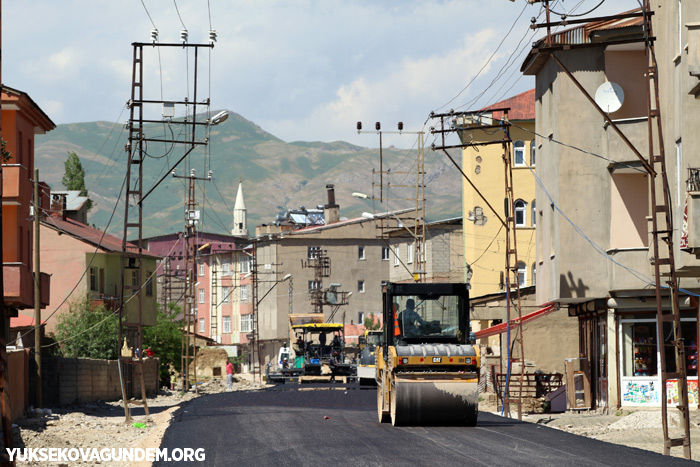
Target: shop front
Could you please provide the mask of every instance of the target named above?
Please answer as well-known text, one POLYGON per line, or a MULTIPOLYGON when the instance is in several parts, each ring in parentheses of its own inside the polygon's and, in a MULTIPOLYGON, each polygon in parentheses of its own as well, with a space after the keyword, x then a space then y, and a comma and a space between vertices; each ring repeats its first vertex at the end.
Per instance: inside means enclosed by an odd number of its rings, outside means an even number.
MULTIPOLYGON (((657 324, 655 311, 620 311, 616 313, 618 338, 619 360, 620 406, 638 406, 661 407, 661 352, 664 352, 668 372, 676 372, 673 342, 673 332, 671 323, 664 323, 662 330, 657 324)), ((699 403, 698 394, 698 385, 697 312, 694 310, 681 312, 681 333, 684 339, 686 370, 687 368, 689 404, 697 407, 699 403)), ((667 405, 678 405, 678 389, 676 380, 667 380, 667 405)))

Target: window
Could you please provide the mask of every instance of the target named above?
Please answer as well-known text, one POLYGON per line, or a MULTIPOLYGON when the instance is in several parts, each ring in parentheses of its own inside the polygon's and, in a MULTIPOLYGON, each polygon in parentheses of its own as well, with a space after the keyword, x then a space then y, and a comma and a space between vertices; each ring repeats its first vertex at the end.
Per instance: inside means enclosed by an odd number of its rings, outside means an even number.
POLYGON ((146 295, 149 296, 153 296, 153 282, 154 276, 152 271, 147 271, 146 274, 147 278, 146 287, 146 295))
POLYGON ((536 218, 537 214, 536 209, 536 200, 533 200, 531 203, 531 224, 534 228, 536 225, 536 218))
POLYGON ((251 259, 250 257, 246 257, 241 259, 240 264, 240 272, 244 274, 250 272, 250 265, 251 259))
POLYGON ((358 246, 358 260, 365 260, 365 247, 363 246, 358 246))
POLYGON ((205 302, 205 289, 201 288, 199 290, 199 302, 200 304, 204 304, 205 302))
POLYGON ((315 280, 309 280, 308 283, 308 291, 318 290, 322 288, 322 284, 321 281, 315 280))
POLYGON ((199 265, 199 270, 198 275, 200 276, 204 276, 204 265, 205 264, 201 263, 199 265))
POLYGON ((536 143, 534 139, 530 144, 530 165, 531 167, 535 167, 536 163, 536 143))
POLYGON ((532 266, 532 286, 536 286, 536 263, 533 263, 532 266))
POLYGON ((227 276, 231 275, 231 264, 229 260, 227 259, 222 262, 222 275, 227 276))
POLYGON ((138 283, 138 270, 132 270, 132 287, 136 288, 139 284, 138 283))
POLYGON ((229 316, 224 316, 223 319, 223 333, 231 333, 231 317, 229 316))
POLYGON ((244 285, 240 287, 240 297, 241 301, 247 301, 249 296, 249 291, 250 285, 244 285))
POLYGON ((525 162, 525 144, 523 140, 518 140, 514 142, 513 149, 514 152, 513 157, 513 166, 522 166, 526 165, 525 162))
POLYGON ((205 331, 205 318, 200 318, 199 321, 199 332, 202 333, 205 331))
POLYGON ((382 260, 384 261, 388 261, 390 256, 390 251, 389 247, 382 247, 382 260))
POLYGON ((524 227, 526 224, 526 203, 522 200, 518 200, 514 203, 514 207, 515 223, 516 227, 524 227))
POLYGON ((364 312, 358 312, 358 324, 362 325, 363 323, 364 325, 364 312))
POLYGON ((91 266, 90 271, 90 290, 92 291, 96 291, 98 290, 97 277, 97 268, 91 266))
POLYGON ((307 258, 310 259, 314 259, 319 257, 321 253, 321 247, 319 246, 310 246, 308 247, 307 248, 307 258))
POLYGON ((358 292, 360 293, 364 293, 365 291, 365 281, 363 280, 358 280, 358 292))
POLYGON ((252 332, 254 327, 253 317, 252 313, 247 315, 242 315, 241 318, 241 332, 252 332))
POLYGON ((223 295, 222 299, 222 303, 230 303, 231 287, 227 286, 223 286, 222 289, 222 295, 223 295))
POLYGON ((394 266, 398 266, 400 262, 399 257, 399 249, 397 246, 394 250, 394 266))
POLYGON ((527 285, 526 280, 526 264, 523 262, 518 262, 517 267, 517 269, 518 283, 520 287, 524 287, 527 285))
POLYGON ((407 263, 410 264, 413 262, 414 246, 413 244, 407 244, 407 263))

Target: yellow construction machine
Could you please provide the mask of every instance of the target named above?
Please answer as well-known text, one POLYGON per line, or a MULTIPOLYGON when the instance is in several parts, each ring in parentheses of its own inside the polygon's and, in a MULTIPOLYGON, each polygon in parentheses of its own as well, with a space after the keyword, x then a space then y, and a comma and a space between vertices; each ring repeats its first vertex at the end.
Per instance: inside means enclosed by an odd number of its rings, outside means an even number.
POLYGON ((467 285, 462 283, 385 283, 383 287, 383 344, 378 348, 376 359, 377 400, 379 422, 391 421, 393 425, 476 425, 478 412, 478 390, 480 355, 470 331, 467 285))

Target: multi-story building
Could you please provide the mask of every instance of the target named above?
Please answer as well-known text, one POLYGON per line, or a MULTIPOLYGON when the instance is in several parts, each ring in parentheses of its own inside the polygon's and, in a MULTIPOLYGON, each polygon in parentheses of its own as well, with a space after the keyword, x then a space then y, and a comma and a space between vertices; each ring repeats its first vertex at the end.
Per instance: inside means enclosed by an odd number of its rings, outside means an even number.
MULTIPOLYGON (((92 304, 103 305, 110 310, 120 309, 122 240, 66 216, 63 209, 66 205, 65 196, 56 194, 50 208, 50 214, 43 218, 41 224, 41 267, 54 278, 50 298, 50 313, 41 317, 47 322, 46 326, 47 332, 55 331, 60 316, 69 311, 72 302, 82 300, 87 296, 92 304)), ((155 277, 158 256, 147 250, 143 250, 142 323, 147 326, 155 325, 157 304, 155 277)), ((125 307, 124 321, 128 323, 138 323, 138 312, 136 300, 131 300, 125 307)), ((126 279, 136 285, 137 276, 136 270, 126 269, 126 279)), ((127 246, 135 250, 135 245, 127 246)))
MULTIPOLYGON (((480 296, 505 290, 506 230, 498 218, 504 219, 503 203, 495 200, 504 200, 506 183, 503 158, 503 148, 500 143, 482 146, 469 146, 462 151, 462 168, 476 188, 463 180, 464 258, 466 263, 463 280, 470 276, 471 296, 480 296), (496 209, 501 209, 496 213, 491 211, 484 198, 496 209)), ((520 287, 535 285, 536 274, 535 253, 536 210, 534 173, 536 165, 535 126, 535 90, 533 89, 496 103, 483 109, 470 121, 456 122, 465 129, 459 133, 463 143, 500 142, 504 137, 503 130, 479 129, 480 125, 495 125, 503 118, 504 112, 496 109, 509 108, 512 170, 512 177, 515 201, 515 217, 518 258, 518 278, 520 287)))
MULTIPOLYGON (((55 128, 55 125, 27 93, 2 85, 2 137, 5 144, 2 150, 7 151, 7 158, 3 153, 2 168, 2 235, 3 239, 2 250, 4 296, 5 306, 9 312, 6 316, 17 316, 18 310, 27 316, 33 316, 34 298, 33 241, 32 200, 33 196, 34 162, 34 138, 36 134, 43 134, 55 128)), ((41 307, 48 305, 50 279, 49 275, 42 272, 40 276, 42 293, 41 300, 41 307)), ((44 192, 40 199, 40 208, 47 208, 49 203, 48 193, 44 192)), ((8 322, 4 329, 8 329, 8 322)))
MULTIPOLYGON (((414 210, 395 211, 388 213, 368 214, 352 219, 340 218, 332 185, 328 185, 329 198, 322 217, 317 216, 312 220, 300 212, 297 221, 289 223, 291 216, 281 216, 276 224, 258 226, 257 230, 257 273, 258 286, 256 295, 259 302, 257 320, 262 364, 273 361, 281 345, 289 341, 289 315, 319 312, 319 307, 313 303, 312 297, 324 296, 322 309, 324 321, 361 325, 370 314, 380 314, 382 309, 381 282, 390 280, 390 269, 393 263, 389 241, 383 236, 387 228, 396 228, 399 219, 409 225, 414 210), (319 257, 328 258, 327 269, 319 276, 317 270, 312 267, 319 257), (347 304, 331 303, 338 297, 347 297, 347 304), (324 293, 330 292, 333 299, 324 293), (288 280, 281 282, 288 275, 288 280)), ((341 298, 338 303, 346 303, 341 298)))
MULTIPOLYGON (((537 303, 554 302, 568 308, 569 314, 579 318, 579 354, 590 361, 593 401, 599 406, 660 405, 659 352, 667 352, 668 329, 657 329, 654 270, 650 263, 650 198, 649 177, 638 158, 604 119, 547 50, 543 39, 534 46, 522 66, 524 74, 536 76, 537 175, 541 183, 537 188, 537 303)), ((683 295, 681 299, 682 334, 685 340, 690 386, 697 387, 697 298, 700 263, 696 254, 700 245, 700 225, 693 222, 700 209, 694 178, 700 166, 700 154, 682 148, 696 148, 700 135, 696 128, 700 112, 698 96, 700 69, 700 9, 680 2, 653 2, 653 22, 667 171, 671 199, 675 263, 683 295), (686 202, 689 221, 687 231, 682 226, 686 202)), ((649 84, 642 18, 629 18, 584 24, 555 33, 551 38, 560 49, 553 52, 590 97, 600 89, 622 89, 624 96, 616 105, 604 108, 614 123, 642 154, 648 158, 648 114, 646 94, 649 84)))

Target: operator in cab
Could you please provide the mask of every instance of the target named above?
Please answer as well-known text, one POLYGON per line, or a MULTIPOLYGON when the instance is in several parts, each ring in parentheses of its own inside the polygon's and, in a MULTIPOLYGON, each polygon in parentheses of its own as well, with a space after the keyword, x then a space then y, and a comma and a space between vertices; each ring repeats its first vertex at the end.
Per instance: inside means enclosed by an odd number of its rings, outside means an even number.
POLYGON ((409 337, 421 334, 420 326, 425 326, 426 322, 422 318, 415 310, 415 301, 409 298, 406 302, 406 308, 399 314, 399 321, 402 326, 402 335, 409 337))

